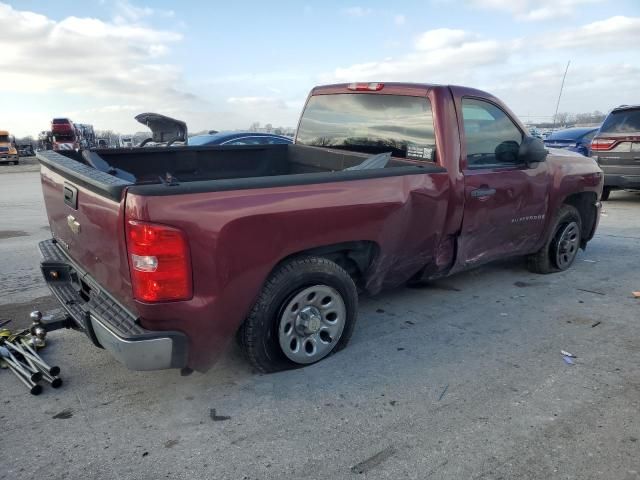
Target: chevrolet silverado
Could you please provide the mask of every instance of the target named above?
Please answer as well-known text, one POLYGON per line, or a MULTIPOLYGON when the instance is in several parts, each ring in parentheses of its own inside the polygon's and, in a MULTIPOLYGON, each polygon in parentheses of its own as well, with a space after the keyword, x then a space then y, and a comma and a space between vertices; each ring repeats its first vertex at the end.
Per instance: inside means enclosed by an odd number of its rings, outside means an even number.
POLYGON ((531 271, 545 273, 567 270, 594 234, 598 223, 604 175, 593 159, 563 150, 547 150, 500 100, 487 93, 467 87, 397 83, 356 83, 316 87, 311 91, 301 116, 294 145, 273 145, 108 149, 77 152, 40 152, 42 188, 53 239, 40 243, 43 276, 76 327, 132 370, 172 368, 206 371, 235 335, 250 362, 260 371, 270 372, 312 364, 345 347, 355 327, 359 295, 373 295, 386 288, 435 279, 509 256, 526 256, 531 271))

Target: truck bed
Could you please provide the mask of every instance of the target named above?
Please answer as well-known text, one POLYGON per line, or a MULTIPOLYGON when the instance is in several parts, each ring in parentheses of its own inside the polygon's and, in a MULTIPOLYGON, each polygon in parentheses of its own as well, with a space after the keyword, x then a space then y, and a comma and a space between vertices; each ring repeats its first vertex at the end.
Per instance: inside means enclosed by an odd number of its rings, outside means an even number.
POLYGON ((419 162, 393 159, 383 168, 367 170, 345 170, 361 163, 372 155, 299 145, 261 145, 257 146, 235 146, 111 149, 96 150, 90 153, 105 167, 98 169, 90 165, 85 156, 78 152, 38 152, 38 158, 46 166, 94 191, 118 200, 126 187, 133 187, 135 193, 156 195, 213 191, 318 183, 423 173, 442 172, 442 168, 430 162, 419 162))

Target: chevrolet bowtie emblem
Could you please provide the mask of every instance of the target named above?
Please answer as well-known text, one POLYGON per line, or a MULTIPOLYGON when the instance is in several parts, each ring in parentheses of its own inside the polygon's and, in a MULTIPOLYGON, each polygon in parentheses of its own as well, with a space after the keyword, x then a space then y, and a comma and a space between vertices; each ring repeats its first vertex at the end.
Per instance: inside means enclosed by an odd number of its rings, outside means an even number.
POLYGON ((68 214, 67 219, 67 223, 70 229, 73 233, 77 235, 80 231, 80 223, 76 220, 74 216, 68 214))

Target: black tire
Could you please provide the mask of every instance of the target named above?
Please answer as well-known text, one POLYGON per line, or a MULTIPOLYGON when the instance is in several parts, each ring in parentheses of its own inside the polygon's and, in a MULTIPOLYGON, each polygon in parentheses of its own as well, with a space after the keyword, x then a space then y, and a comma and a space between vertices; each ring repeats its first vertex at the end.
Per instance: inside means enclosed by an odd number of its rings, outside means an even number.
POLYGON ((295 363, 286 356, 280 346, 278 337, 280 317, 287 303, 297 294, 306 288, 318 284, 327 285, 338 292, 346 308, 345 323, 339 339, 325 358, 346 346, 352 334, 356 322, 358 299, 356 287, 350 275, 336 263, 322 257, 299 257, 288 261, 277 267, 268 279, 250 313, 238 331, 237 338, 242 349, 253 366, 261 372, 268 373, 306 366, 308 364, 295 363))
POLYGON ((577 251, 580 247, 582 227, 582 223, 580 215, 577 209, 570 205, 563 205, 556 214, 556 218, 549 238, 541 249, 537 252, 527 257, 528 269, 534 273, 545 274, 557 272, 568 269, 574 262, 577 255, 577 251), (575 243, 576 247, 571 258, 565 261, 559 259, 559 243, 563 234, 569 225, 573 223, 577 224, 577 229, 575 243))
POLYGON ((601 201, 607 201, 609 198, 610 194, 612 190, 611 187, 604 187, 602 193, 601 197, 601 201))

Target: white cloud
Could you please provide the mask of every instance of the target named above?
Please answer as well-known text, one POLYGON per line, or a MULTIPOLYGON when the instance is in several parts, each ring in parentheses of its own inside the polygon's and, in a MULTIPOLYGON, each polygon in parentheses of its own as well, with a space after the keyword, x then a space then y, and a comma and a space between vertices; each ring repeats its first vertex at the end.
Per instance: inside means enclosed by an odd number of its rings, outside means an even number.
POLYGON ((483 65, 500 63, 508 57, 513 46, 508 42, 499 42, 495 40, 484 40, 473 34, 462 30, 442 29, 435 29, 423 33, 416 39, 413 51, 396 58, 387 58, 377 61, 356 64, 335 69, 333 73, 324 75, 325 81, 367 81, 382 80, 386 81, 459 82, 467 78, 469 69, 483 65))
POLYGON ((396 14, 394 17, 394 21, 395 25, 400 26, 404 25, 406 22, 406 16, 403 14, 396 14))
MULTIPOLYGON (((637 86, 640 82, 640 67, 628 63, 614 62, 600 65, 584 64, 572 64, 569 69, 560 105, 560 111, 580 113, 598 110, 605 112, 618 105, 638 102, 637 86)), ((486 87, 508 104, 525 121, 530 114, 532 119, 542 121, 551 119, 554 110, 566 64, 558 63, 541 65, 494 77, 492 84, 486 87)))
POLYGON ((354 17, 364 17, 372 14, 373 12, 372 8, 367 8, 359 6, 353 6, 355 7, 351 7, 343 9, 342 12, 346 15, 354 17))
POLYGON ((413 48, 404 55, 392 58, 384 58, 337 68, 321 78, 325 82, 378 81, 410 81, 423 83, 461 84, 477 87, 496 94, 522 116, 539 116, 552 115, 567 59, 574 59, 569 70, 560 109, 576 113, 597 110, 605 111, 620 103, 639 103, 638 88, 640 81, 640 53, 636 47, 640 42, 640 18, 618 16, 574 28, 506 40, 484 37, 468 31, 456 29, 437 29, 424 32, 416 38, 413 48), (596 54, 576 55, 575 49, 587 49, 596 54), (610 60, 604 52, 616 53, 610 60))
POLYGON ((143 109, 142 105, 131 104, 129 105, 108 105, 100 107, 87 109, 81 113, 101 113, 124 112, 139 112, 143 109))
POLYGON ((146 17, 157 15, 163 17, 173 17, 176 13, 172 10, 159 10, 146 6, 137 6, 126 0, 118 0, 114 6, 116 14, 114 21, 117 23, 126 22, 138 22, 146 17))
POLYGON ((637 49, 640 44, 640 17, 615 16, 610 18, 585 25, 577 29, 566 30, 556 34, 548 36, 544 42, 549 48, 576 48, 611 49, 614 51, 617 49, 637 49))
POLYGON ((433 50, 450 47, 457 47, 474 37, 471 33, 457 29, 440 28, 424 32, 418 36, 415 46, 417 50, 425 50, 423 51, 433 50))
MULTIPOLYGON (((74 95, 83 107, 104 103, 111 104, 139 104, 154 110, 191 104, 196 96, 180 89, 184 83, 180 69, 175 65, 161 60, 169 53, 171 45, 182 40, 181 34, 167 30, 159 30, 136 23, 108 22, 94 18, 83 18, 72 16, 55 21, 42 15, 15 9, 5 3, 0 4, 0 69, 3 73, 0 81, 4 94, 18 93, 23 94, 74 95)), ((43 130, 47 125, 33 125, 32 130, 43 130)), ((145 11, 136 11, 130 15, 144 15, 145 11)), ((70 110, 78 110, 77 105, 69 105, 70 110)), ((51 112, 52 117, 60 112, 51 112)))
POLYGON ((273 108, 288 108, 284 100, 278 98, 272 97, 248 96, 242 97, 231 97, 226 100, 230 105, 246 106, 264 108, 264 107, 273 108))
POLYGON ((466 0, 470 5, 479 8, 506 12, 512 14, 516 19, 526 21, 536 21, 547 20, 553 18, 570 16, 580 7, 585 4, 601 2, 605 0, 466 0))

